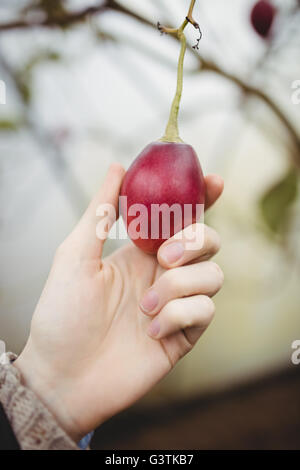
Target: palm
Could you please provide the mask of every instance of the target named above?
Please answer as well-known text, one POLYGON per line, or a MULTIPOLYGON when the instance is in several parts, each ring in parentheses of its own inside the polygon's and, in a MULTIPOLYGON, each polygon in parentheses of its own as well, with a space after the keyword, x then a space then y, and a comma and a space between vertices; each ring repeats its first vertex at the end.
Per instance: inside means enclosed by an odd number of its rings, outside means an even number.
POLYGON ((99 329, 102 333, 99 339, 101 346, 93 372, 99 379, 99 386, 101 386, 101 400, 108 399, 113 405, 105 405, 111 415, 132 403, 146 392, 165 375, 166 375, 179 358, 186 353, 190 346, 182 332, 177 333, 166 339, 159 341, 150 338, 147 333, 147 328, 150 322, 149 318, 140 311, 139 304, 143 294, 164 271, 158 263, 156 257, 147 255, 130 244, 120 249, 104 260, 100 273, 101 291, 107 293, 102 302, 105 314, 100 311, 100 322, 99 329), (114 368, 111 380, 107 380, 106 365, 110 364, 115 357, 114 368), (105 374, 105 387, 107 394, 103 388, 102 377, 102 369, 105 374), (116 397, 112 396, 112 391, 115 391, 116 397))
MULTIPOLYGON (((158 263, 156 257, 147 255, 129 243, 104 260, 99 272, 99 259, 81 262, 74 270, 74 266, 79 261, 68 262, 68 273, 61 269, 61 265, 65 265, 65 259, 58 257, 50 276, 33 318, 31 337, 29 342, 45 360, 47 368, 46 374, 51 378, 51 369, 56 367, 62 358, 64 365, 61 372, 65 380, 68 376, 76 385, 76 408, 85 410, 85 421, 96 425, 132 403, 147 392, 152 386, 168 373, 172 366, 190 347, 182 332, 177 333, 160 341, 150 338, 146 332, 150 319, 140 311, 139 304, 143 294, 164 271, 158 263), (54 296, 58 307, 54 313, 51 307, 54 296), (67 278, 73 292, 68 292, 64 281, 67 278), (76 384, 76 377, 80 378, 76 384)), ((84 422, 79 424, 83 430, 90 430, 84 422)))

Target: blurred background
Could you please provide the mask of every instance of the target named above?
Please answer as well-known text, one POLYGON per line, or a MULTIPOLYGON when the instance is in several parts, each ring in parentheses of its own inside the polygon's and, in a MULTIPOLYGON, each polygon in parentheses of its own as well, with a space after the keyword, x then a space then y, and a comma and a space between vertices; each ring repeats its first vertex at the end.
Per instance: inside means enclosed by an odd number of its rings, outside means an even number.
MULTIPOLYGON (((197 0, 194 14, 204 34, 197 51, 192 48, 198 36, 192 25, 186 29, 189 44, 185 64, 184 90, 180 116, 181 137, 196 149, 205 173, 217 172, 225 179, 225 195, 206 216, 206 222, 218 230, 224 245, 217 259, 225 274, 225 286, 216 299, 217 313, 213 323, 196 348, 154 390, 135 406, 104 424, 95 434, 92 445, 96 449, 137 449, 300 448, 300 365, 291 364, 292 343, 300 338, 300 243, 300 200, 298 196, 300 157, 300 3, 296 0, 269 1, 277 9, 268 34, 259 34, 251 16, 255 0, 197 0)), ((163 134, 175 88, 179 43, 173 38, 158 33, 156 22, 178 27, 186 16, 190 0, 100 0, 0 0, 0 183, 1 201, 0 224, 0 338, 6 342, 7 349, 20 352, 28 335, 31 317, 50 267, 55 249, 73 227, 101 182, 110 163, 119 160, 126 168, 146 145, 163 134)), ((105 250, 109 252, 122 242, 110 241, 105 250)))

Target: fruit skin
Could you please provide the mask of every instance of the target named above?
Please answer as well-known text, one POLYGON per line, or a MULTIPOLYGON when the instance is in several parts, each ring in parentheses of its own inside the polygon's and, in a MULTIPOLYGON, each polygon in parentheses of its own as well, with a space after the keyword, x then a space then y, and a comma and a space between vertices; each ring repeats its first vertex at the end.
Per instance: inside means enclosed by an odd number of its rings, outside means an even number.
POLYGON ((263 38, 267 38, 271 29, 274 19, 276 12, 276 8, 266 0, 259 0, 254 6, 251 13, 251 22, 253 27, 258 34, 263 38))
POLYGON ((127 230, 130 237, 130 223, 140 214, 128 216, 128 211, 133 204, 142 204, 147 207, 148 232, 144 238, 140 237, 132 241, 142 250, 147 253, 155 254, 166 238, 162 238, 161 219, 159 223, 159 239, 151 239, 151 204, 166 204, 170 207, 174 204, 180 204, 183 213, 185 204, 192 204, 191 220, 180 220, 180 225, 174 226, 174 219, 171 218, 170 237, 186 226, 196 222, 196 204, 205 204, 205 182, 200 164, 196 153, 190 145, 184 143, 162 142, 158 141, 150 144, 142 151, 129 168, 124 178, 120 194, 122 196, 127 196, 127 209, 121 202, 120 210, 126 225, 127 216, 127 230))

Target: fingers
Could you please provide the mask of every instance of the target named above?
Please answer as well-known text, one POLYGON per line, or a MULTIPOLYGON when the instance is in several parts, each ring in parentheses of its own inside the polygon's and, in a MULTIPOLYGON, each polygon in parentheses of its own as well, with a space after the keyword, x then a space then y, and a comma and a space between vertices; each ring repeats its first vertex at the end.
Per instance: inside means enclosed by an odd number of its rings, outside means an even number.
MULTIPOLYGON (((162 267, 166 269, 182 265, 188 262, 199 259, 208 259, 215 254, 220 248, 220 239, 217 233, 212 229, 202 224, 198 223, 188 227, 163 243, 158 252, 158 260, 162 267)), ((206 195, 205 210, 213 205, 223 192, 224 182, 220 176, 212 174, 205 177, 206 189, 206 195)))
POLYGON ((213 229, 201 223, 197 223, 188 227, 187 227, 182 231, 164 242, 159 249, 157 256, 159 263, 163 268, 168 269, 183 265, 194 260, 207 260, 218 252, 220 248, 220 238, 217 232, 213 229))
MULTIPOLYGON (((167 303, 177 298, 186 297, 202 293, 207 296, 212 296, 216 294, 222 286, 224 280, 224 276, 220 268, 216 263, 209 261, 199 263, 172 269, 165 272, 161 277, 157 279, 153 285, 145 294, 140 304, 140 308, 145 314, 153 316, 157 314, 167 303)), ((181 315, 185 315, 184 309, 181 315)))
POLYGON ((208 175, 205 177, 206 189, 205 208, 206 210, 213 205, 216 201, 221 195, 223 191, 224 187, 224 182, 222 178, 218 175, 211 174, 213 175, 208 175))
MULTIPOLYGON (((148 328, 148 335, 158 340, 164 338, 182 330, 187 332, 196 331, 198 336, 206 329, 212 320, 214 315, 215 309, 213 301, 209 297, 203 295, 199 295, 191 297, 173 300, 166 304, 157 316, 153 319, 148 328)), ((198 337, 194 338, 186 338, 190 341, 196 341, 198 337)))
POLYGON ((103 245, 110 229, 113 224, 118 217, 118 202, 119 194, 125 171, 123 167, 117 163, 113 163, 110 167, 103 183, 99 191, 92 200, 84 214, 72 233, 69 237, 70 241, 77 245, 78 249, 83 252, 85 257, 100 257, 102 252, 103 245))

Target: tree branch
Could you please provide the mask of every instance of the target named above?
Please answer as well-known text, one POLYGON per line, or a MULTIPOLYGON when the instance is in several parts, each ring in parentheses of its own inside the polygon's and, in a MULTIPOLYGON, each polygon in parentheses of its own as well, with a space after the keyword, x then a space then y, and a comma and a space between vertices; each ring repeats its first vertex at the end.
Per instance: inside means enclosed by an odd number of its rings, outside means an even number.
POLYGON ((300 167, 300 138, 298 133, 284 113, 274 101, 267 95, 262 91, 257 88, 250 85, 234 75, 221 69, 214 63, 202 60, 202 64, 199 68, 205 71, 210 71, 222 76, 227 79, 233 82, 247 94, 255 96, 263 101, 272 111, 282 123, 288 132, 294 145, 295 155, 294 154, 296 166, 300 167))
MULTIPOLYGON (((252 86, 233 74, 225 71, 216 64, 204 59, 190 46, 187 46, 189 50, 199 62, 199 70, 206 71, 210 71, 222 76, 236 84, 240 88, 247 94, 255 96, 263 101, 279 119, 288 132, 293 143, 294 149, 293 155, 296 166, 300 168, 300 138, 298 133, 284 113, 274 101, 260 89, 252 86)), ((157 27, 155 24, 147 20, 141 16, 135 13, 133 14, 131 11, 115 2, 112 2, 115 4, 114 8, 128 16, 132 16, 141 23, 146 24, 156 29, 157 27)), ((178 38, 174 35, 169 36, 178 42, 178 38)))
MULTIPOLYGON (((141 23, 156 29, 156 25, 144 17, 113 0, 106 0, 95 6, 88 7, 77 12, 71 12, 61 17, 48 17, 41 21, 36 23, 24 20, 20 20, 13 22, 0 24, 0 32, 17 29, 22 29, 34 27, 46 27, 65 26, 81 22, 90 16, 111 10, 116 11, 136 20, 141 23)), ((237 76, 223 70, 216 64, 212 62, 204 60, 196 51, 189 47, 190 52, 194 54, 199 63, 199 70, 206 71, 210 71, 222 76, 233 82, 247 94, 255 96, 262 100, 272 111, 282 123, 288 132, 295 147, 295 161, 298 167, 300 166, 300 138, 296 130, 284 113, 274 101, 262 91, 250 85, 237 76)), ((170 36, 174 39, 178 41, 177 36, 170 36)))
POLYGON ((85 20, 88 16, 100 13, 112 7, 114 3, 114 1, 107 0, 95 6, 91 6, 81 10, 74 12, 67 13, 62 16, 47 16, 45 19, 35 22, 32 20, 17 20, 12 22, 4 23, 0 24, 0 32, 5 31, 17 29, 26 29, 34 27, 52 27, 59 26, 61 27, 81 22, 85 20))

